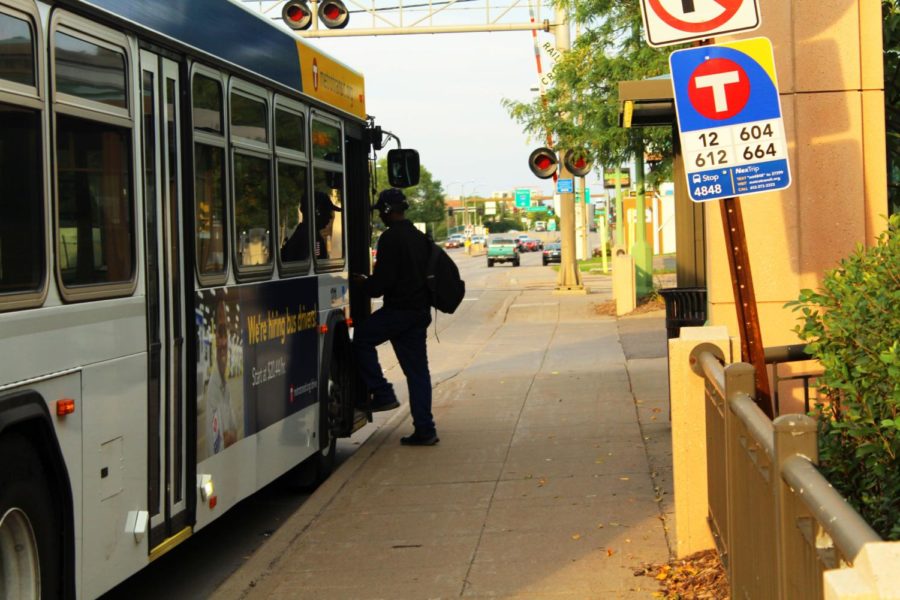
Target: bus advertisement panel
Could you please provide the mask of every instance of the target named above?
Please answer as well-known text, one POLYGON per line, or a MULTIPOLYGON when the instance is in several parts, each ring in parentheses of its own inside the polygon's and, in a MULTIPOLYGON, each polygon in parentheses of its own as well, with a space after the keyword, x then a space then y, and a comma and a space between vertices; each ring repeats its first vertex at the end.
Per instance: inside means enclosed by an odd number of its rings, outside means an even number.
POLYGON ((202 290, 196 293, 197 347, 197 457, 200 461, 316 402, 318 389, 317 283, 312 277, 245 286, 202 290))

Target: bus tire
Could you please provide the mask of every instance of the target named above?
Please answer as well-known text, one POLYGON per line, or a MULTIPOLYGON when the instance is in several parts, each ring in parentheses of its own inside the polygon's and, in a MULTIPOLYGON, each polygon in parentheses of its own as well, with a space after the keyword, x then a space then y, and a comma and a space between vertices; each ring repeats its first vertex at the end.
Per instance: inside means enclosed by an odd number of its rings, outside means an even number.
POLYGON ((59 516, 53 506, 49 486, 43 474, 45 470, 39 456, 30 443, 19 433, 10 433, 0 437, 0 496, 0 573, 12 576, 5 579, 15 587, 3 591, 11 598, 56 598, 61 596, 60 533, 59 516), (18 549, 14 554, 8 553, 9 547, 18 549))

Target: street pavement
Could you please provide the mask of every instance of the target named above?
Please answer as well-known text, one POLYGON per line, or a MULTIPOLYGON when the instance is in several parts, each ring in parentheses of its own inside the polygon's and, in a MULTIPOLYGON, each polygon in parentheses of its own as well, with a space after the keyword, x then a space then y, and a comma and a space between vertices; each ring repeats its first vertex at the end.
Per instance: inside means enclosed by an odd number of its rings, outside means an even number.
POLYGON ((609 277, 586 277, 590 295, 554 295, 554 274, 549 268, 484 268, 483 258, 456 256, 468 285, 467 300, 454 316, 441 315, 428 343, 434 386, 434 413, 441 442, 433 447, 402 447, 398 438, 411 432, 405 382, 389 348, 383 352, 383 364, 404 403, 213 596, 217 598, 340 599, 494 598, 648 598, 657 589, 656 580, 634 574, 645 564, 667 562, 672 549, 673 511, 664 314, 660 311, 617 319, 596 314, 595 305, 610 298, 609 277))

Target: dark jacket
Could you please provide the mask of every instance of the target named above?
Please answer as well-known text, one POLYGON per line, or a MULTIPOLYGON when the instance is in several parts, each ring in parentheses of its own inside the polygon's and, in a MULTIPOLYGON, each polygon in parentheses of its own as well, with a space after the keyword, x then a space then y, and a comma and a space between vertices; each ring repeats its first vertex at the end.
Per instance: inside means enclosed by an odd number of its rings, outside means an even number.
POLYGON ((404 220, 392 224, 379 238, 375 266, 372 276, 367 279, 365 287, 367 293, 372 297, 384 296, 384 306, 389 308, 406 309, 428 309, 428 300, 425 279, 425 274, 431 243, 425 235, 413 226, 410 221, 404 220))

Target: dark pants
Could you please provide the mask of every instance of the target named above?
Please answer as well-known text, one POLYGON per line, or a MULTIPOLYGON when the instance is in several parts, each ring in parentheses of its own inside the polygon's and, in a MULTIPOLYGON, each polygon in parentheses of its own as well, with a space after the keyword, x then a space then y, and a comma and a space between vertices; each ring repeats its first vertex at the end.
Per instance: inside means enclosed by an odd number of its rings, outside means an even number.
POLYGON ((416 432, 430 433, 436 431, 431 410, 432 402, 432 389, 426 349, 426 330, 432 319, 427 309, 407 310, 382 307, 355 328, 353 344, 362 378, 377 400, 393 397, 394 393, 391 385, 385 378, 378 360, 376 346, 390 340, 408 384, 410 408, 416 432))

